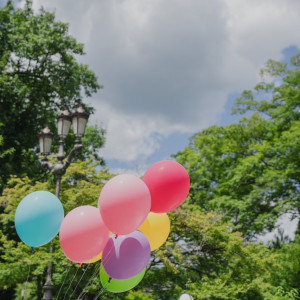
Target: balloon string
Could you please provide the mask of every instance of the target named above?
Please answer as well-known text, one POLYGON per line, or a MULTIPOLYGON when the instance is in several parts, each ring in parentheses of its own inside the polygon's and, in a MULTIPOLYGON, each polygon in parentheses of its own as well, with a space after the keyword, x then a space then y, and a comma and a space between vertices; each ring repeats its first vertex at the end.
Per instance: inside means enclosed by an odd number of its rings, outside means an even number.
POLYGON ((25 284, 25 289, 21 291, 23 292, 21 293, 25 293, 23 294, 22 295, 22 300, 25 300, 26 298, 26 294, 27 284, 29 277, 31 265, 29 263, 27 278, 25 284))
POLYGON ((85 270, 77 283, 76 287, 74 288, 70 296, 69 300, 70 300, 73 294, 77 288, 83 277, 88 269, 89 269, 90 265, 89 263, 87 267, 85 270))
POLYGON ((73 275, 72 281, 71 281, 67 290, 63 299, 64 300, 73 282, 75 277, 76 277, 77 273, 79 269, 78 267, 77 269, 74 276, 73 275))
MULTIPOLYGON (((101 261, 99 265, 96 269, 96 270, 80 294, 77 299, 78 300, 82 298, 86 295, 88 291, 84 292, 84 290, 92 284, 94 280, 96 275, 99 273, 101 265, 101 261)), ((109 251, 108 253, 105 261, 109 261, 110 257, 112 256, 113 248, 113 246, 109 251)), ((103 263, 103 260, 102 261, 103 263)))
POLYGON ((103 286, 99 293, 93 300, 97 300, 103 292, 104 290, 103 286))
POLYGON ((115 247, 111 247, 107 255, 106 254, 105 261, 102 256, 102 260, 102 265, 104 261, 105 263, 109 261, 112 255, 113 249, 115 247))
MULTIPOLYGON (((77 300, 78 300, 82 298, 86 295, 88 291, 84 292, 85 289, 92 284, 95 278, 95 275, 96 277, 98 273, 99 273, 101 265, 101 261, 95 272, 92 276, 89 281, 83 289, 79 296, 78 296, 77 300)), ((112 248, 111 248, 108 253, 106 259, 107 262, 109 260, 112 253, 112 248)))
POLYGON ((78 300, 82 298, 84 298, 85 294, 86 296, 87 290, 85 293, 84 291, 88 286, 92 284, 93 281, 99 272, 101 264, 101 262, 98 267, 97 266, 96 270, 89 280, 87 284, 85 286, 80 294, 77 299, 78 300))
POLYGON ((59 298, 59 296, 61 291, 66 279, 69 272, 72 266, 72 265, 73 264, 69 265, 68 270, 64 278, 63 282, 60 287, 57 297, 58 300, 59 298))

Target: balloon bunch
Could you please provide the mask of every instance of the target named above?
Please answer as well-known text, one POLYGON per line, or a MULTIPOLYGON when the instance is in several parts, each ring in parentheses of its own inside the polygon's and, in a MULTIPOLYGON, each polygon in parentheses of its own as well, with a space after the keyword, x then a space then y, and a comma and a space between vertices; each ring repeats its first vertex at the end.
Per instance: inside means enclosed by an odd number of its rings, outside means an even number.
MULTIPOLYGON (((173 210, 181 204, 189 194, 190 180, 187 172, 179 163, 165 159, 153 165, 147 170, 142 179, 130 174, 124 174, 115 176, 105 184, 100 194, 98 208, 87 205, 78 207, 69 212, 64 219, 56 220, 56 226, 47 239, 42 240, 47 242, 57 234, 58 226, 60 243, 64 253, 70 261, 80 263, 92 263, 101 259, 100 279, 104 288, 112 292, 124 292, 136 286, 144 276, 151 252, 159 248, 166 240, 170 231, 170 223, 167 213, 173 210)), ((23 208, 23 201, 31 194, 22 200, 16 212, 16 228, 21 239, 28 244, 22 233, 24 222, 17 221, 19 213, 23 208)), ((28 225, 25 230, 30 232, 37 224, 37 219, 44 219, 43 215, 35 215, 32 224, 28 225)), ((30 246, 38 246, 42 243, 35 243, 30 246)), ((47 192, 35 192, 39 193, 49 193, 47 192)))

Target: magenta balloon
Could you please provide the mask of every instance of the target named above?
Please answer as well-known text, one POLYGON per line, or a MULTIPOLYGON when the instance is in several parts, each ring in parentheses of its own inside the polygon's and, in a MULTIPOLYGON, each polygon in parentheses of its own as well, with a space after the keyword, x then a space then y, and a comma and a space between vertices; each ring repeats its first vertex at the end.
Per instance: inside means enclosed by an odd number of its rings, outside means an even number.
POLYGON ((106 246, 103 251, 102 260, 103 267, 106 273, 112 278, 120 280, 124 280, 132 277, 136 275, 142 271, 149 262, 151 249, 147 238, 144 234, 139 231, 135 231, 127 235, 119 236, 116 239, 115 236, 111 236, 106 246))
POLYGON ((185 199, 189 193, 190 183, 189 175, 183 166, 178 163, 174 161, 169 160, 165 160, 156 163, 147 170, 144 175, 143 180, 148 187, 151 194, 151 211, 157 213, 165 213, 173 210, 179 206, 185 199))
POLYGON ((151 204, 151 198, 149 190, 145 183, 136 176, 128 174, 122 174, 114 177, 105 184, 100 194, 99 201, 99 207, 101 215, 105 224, 110 231, 119 235, 125 235, 134 231, 142 225, 150 210, 151 204))
POLYGON ((65 254, 71 261, 80 263, 85 262, 95 257, 103 250, 107 243, 109 238, 109 230, 105 225, 99 212, 98 208, 87 205, 78 207, 69 212, 64 219, 61 226, 59 236, 62 249, 65 254))

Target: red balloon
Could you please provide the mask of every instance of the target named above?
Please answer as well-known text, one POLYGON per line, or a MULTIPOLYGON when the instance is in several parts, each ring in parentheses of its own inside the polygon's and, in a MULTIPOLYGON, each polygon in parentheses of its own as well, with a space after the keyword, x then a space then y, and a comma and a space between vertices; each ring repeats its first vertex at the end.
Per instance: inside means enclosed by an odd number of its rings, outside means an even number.
POLYGON ((149 168, 144 175, 143 180, 148 187, 151 195, 151 211, 157 213, 163 213, 171 211, 178 207, 185 199, 189 193, 190 183, 189 175, 183 166, 178 163, 174 161, 169 160, 165 160, 156 163, 149 168))

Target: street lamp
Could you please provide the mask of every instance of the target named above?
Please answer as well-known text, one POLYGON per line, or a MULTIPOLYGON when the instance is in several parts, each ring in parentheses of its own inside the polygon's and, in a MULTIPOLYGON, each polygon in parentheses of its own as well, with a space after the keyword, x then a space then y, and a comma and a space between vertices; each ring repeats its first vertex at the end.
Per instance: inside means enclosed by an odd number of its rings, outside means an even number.
POLYGON ((65 139, 69 132, 71 126, 72 116, 72 115, 66 107, 64 110, 64 111, 61 112, 61 114, 57 115, 57 131, 58 135, 62 140, 65 139))
POLYGON ((87 112, 85 112, 81 104, 79 106, 72 116, 72 123, 75 136, 79 139, 82 137, 83 137, 88 119, 89 116, 87 112))
POLYGON ((50 130, 47 124, 46 126, 39 135, 40 149, 41 154, 44 156, 45 156, 49 155, 51 151, 51 147, 53 139, 53 134, 50 130))
MULTIPOLYGON (((45 127, 39 135, 40 151, 41 155, 45 157, 41 161, 42 167, 49 169, 56 177, 56 195, 58 199, 60 194, 61 178, 65 173, 71 162, 72 158, 76 152, 79 152, 82 148, 81 138, 85 135, 84 134, 89 115, 83 108, 81 104, 73 114, 66 108, 57 116, 57 132, 59 139, 59 148, 57 157, 58 161, 54 166, 47 157, 51 152, 51 147, 54 135, 50 130, 48 126, 45 127), (71 125, 72 122, 74 134, 76 138, 75 144, 65 159, 64 149, 65 139, 69 132, 71 125)), ((47 272, 47 278, 44 287, 44 291, 43 300, 52 300, 53 296, 53 290, 54 288, 52 280, 52 272, 53 264, 51 260, 49 261, 47 272)), ((54 251, 52 243, 50 245, 50 254, 54 251)))

